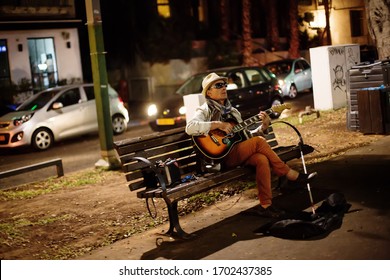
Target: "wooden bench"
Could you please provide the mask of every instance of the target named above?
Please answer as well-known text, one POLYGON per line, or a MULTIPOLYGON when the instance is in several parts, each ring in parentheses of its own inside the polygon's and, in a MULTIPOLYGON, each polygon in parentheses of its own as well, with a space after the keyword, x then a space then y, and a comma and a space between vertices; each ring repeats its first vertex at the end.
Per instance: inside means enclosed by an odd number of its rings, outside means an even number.
MULTIPOLYGON (((137 197, 141 199, 148 199, 159 198, 164 199, 167 206, 170 224, 167 234, 172 236, 177 235, 181 238, 186 239, 193 236, 185 232, 180 226, 177 206, 179 201, 199 193, 207 191, 230 181, 235 180, 253 173, 253 169, 246 167, 238 167, 233 169, 214 172, 204 172, 201 163, 200 157, 198 157, 194 148, 192 138, 184 132, 184 128, 178 128, 167 131, 154 133, 144 136, 114 142, 114 146, 120 158, 123 171, 129 184, 130 191, 137 191, 137 197), (133 159, 135 157, 141 157, 146 158, 152 162, 169 158, 178 160, 181 171, 182 177, 196 174, 196 179, 178 184, 171 188, 164 189, 160 188, 152 189, 147 189, 143 181, 142 169, 149 168, 144 162, 133 159)), ((304 143, 298 130, 293 126, 288 123, 282 122, 289 125, 297 132, 300 139, 300 143, 289 146, 279 146, 271 125, 266 136, 268 142, 284 162, 301 157, 301 149, 303 154, 311 153, 314 149, 310 146, 304 143)))

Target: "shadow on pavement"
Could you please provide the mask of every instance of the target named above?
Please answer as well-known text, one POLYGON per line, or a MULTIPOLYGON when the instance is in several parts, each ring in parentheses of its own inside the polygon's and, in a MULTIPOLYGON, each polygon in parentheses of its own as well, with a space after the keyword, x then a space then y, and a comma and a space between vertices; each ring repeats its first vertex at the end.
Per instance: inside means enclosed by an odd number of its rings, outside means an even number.
MULTIPOLYGON (((230 246, 236 243, 248 240, 264 238, 253 232, 259 227, 271 221, 271 219, 260 217, 256 215, 253 207, 200 230, 194 233, 198 236, 193 239, 187 240, 163 241, 159 244, 159 238, 156 239, 157 247, 150 251, 146 252, 142 255, 141 259, 160 259, 158 258, 183 260, 190 259, 201 259, 230 246)), ((300 190, 279 196, 274 199, 274 204, 290 213, 299 212, 311 206, 307 191, 300 190)), ((317 189, 312 191, 315 202, 319 202, 327 197, 334 190, 327 190, 317 189)))
MULTIPOLYGON (((384 256, 390 256, 390 252, 386 254, 390 239, 387 234, 389 230, 390 219, 387 214, 390 207, 390 182, 389 175, 390 157, 386 155, 359 155, 340 156, 340 157, 310 166, 310 170, 317 171, 319 175, 318 179, 311 185, 314 202, 318 204, 330 194, 338 191, 345 195, 347 202, 352 203, 350 211, 344 218, 349 220, 347 224, 362 224, 361 228, 343 230, 339 238, 347 239, 336 241, 344 245, 352 242, 351 247, 344 252, 332 252, 328 258, 333 259, 344 258, 343 254, 350 254, 357 258, 380 259, 384 256), (360 250, 357 244, 352 243, 355 239, 369 242, 374 240, 378 249, 372 250, 366 257, 365 252, 354 254, 354 250, 360 250), (387 221, 375 222, 378 216, 387 221), (384 245, 377 244, 383 241, 384 245)), ((157 247, 142 254, 141 259, 204 259, 237 243, 242 242, 242 250, 258 250, 251 247, 245 248, 245 241, 256 240, 259 248, 262 246, 262 237, 254 234, 256 229, 270 221, 269 219, 259 217, 253 214, 253 207, 200 230, 196 232, 197 237, 190 240, 163 241, 159 244, 159 239, 156 240, 157 247)), ((274 199, 274 203, 279 207, 287 210, 292 213, 304 210, 309 211, 311 205, 307 190, 300 190, 280 195, 274 199)), ((294 245, 302 241, 288 240, 294 245)), ((246 253, 238 251, 236 256, 241 256, 246 253)), ((235 259, 235 256, 229 256, 229 259, 235 259)), ((304 240, 311 242, 316 242, 316 240, 304 240)), ((295 251, 298 257, 299 251, 295 251)))

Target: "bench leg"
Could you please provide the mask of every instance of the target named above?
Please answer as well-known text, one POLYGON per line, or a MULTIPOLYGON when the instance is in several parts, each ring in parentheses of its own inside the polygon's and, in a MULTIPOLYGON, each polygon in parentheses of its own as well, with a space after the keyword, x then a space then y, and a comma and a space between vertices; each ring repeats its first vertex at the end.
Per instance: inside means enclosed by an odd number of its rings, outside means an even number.
POLYGON ((172 202, 174 203, 167 204, 170 226, 168 232, 167 230, 167 234, 171 236, 175 236, 176 235, 182 239, 190 239, 196 236, 195 234, 189 234, 184 231, 181 227, 179 223, 179 219, 178 212, 177 208, 178 202, 172 202))

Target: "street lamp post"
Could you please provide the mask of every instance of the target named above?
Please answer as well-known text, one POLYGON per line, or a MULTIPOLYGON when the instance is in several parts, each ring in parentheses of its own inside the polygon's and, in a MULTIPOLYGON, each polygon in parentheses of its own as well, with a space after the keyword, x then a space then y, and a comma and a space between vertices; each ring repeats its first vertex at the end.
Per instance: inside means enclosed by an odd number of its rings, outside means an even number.
POLYGON ((107 77, 105 55, 103 38, 102 23, 99 0, 86 0, 87 23, 88 29, 90 49, 91 61, 95 96, 99 130, 99 135, 102 159, 95 163, 95 166, 107 169, 116 169, 120 165, 113 147, 113 135, 108 92, 108 81, 107 77))

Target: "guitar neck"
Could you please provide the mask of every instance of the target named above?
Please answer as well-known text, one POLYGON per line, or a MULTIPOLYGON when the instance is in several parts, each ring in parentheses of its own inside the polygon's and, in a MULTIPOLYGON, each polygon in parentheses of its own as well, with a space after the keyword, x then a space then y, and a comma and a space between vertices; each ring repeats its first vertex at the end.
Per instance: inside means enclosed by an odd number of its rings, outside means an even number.
MULTIPOLYGON (((255 115, 234 126, 233 129, 233 133, 239 132, 240 131, 253 124, 262 120, 260 116, 261 115, 255 115)), ((265 112, 269 115, 273 113, 273 109, 271 108, 270 108, 265 111, 265 112)))

